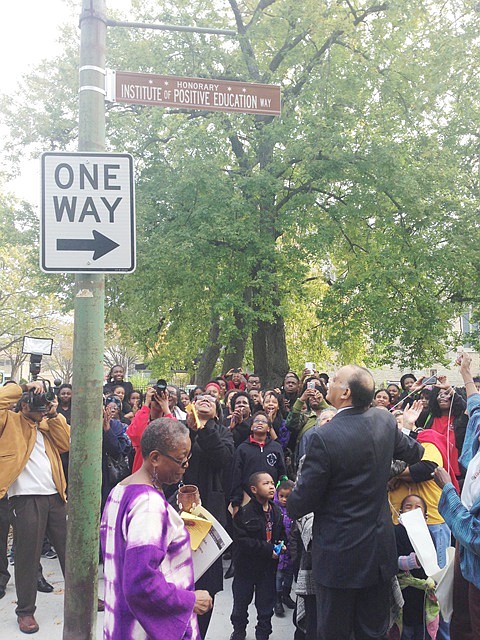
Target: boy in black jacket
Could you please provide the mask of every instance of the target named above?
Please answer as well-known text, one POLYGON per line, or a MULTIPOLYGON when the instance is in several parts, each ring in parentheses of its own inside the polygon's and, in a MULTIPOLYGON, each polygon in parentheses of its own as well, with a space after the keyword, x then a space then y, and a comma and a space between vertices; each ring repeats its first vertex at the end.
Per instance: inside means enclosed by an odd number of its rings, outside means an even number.
POLYGON ((258 472, 251 475, 249 483, 253 499, 239 510, 233 519, 234 557, 235 571, 233 583, 233 608, 231 619, 234 630, 229 640, 244 640, 246 636, 246 629, 248 622, 248 607, 255 591, 255 606, 257 610, 256 640, 267 640, 272 632, 271 620, 276 597, 275 577, 279 553, 275 552, 274 545, 285 539, 282 512, 274 502, 275 486, 271 476, 264 472, 258 472))

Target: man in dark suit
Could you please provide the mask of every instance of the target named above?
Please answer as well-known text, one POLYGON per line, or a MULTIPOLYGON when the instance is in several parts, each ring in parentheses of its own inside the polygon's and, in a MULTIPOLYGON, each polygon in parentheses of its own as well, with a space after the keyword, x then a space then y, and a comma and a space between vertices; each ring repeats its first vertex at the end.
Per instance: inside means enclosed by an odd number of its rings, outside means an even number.
POLYGON ((388 410, 369 408, 374 394, 374 380, 368 370, 355 365, 349 365, 340 369, 330 382, 326 398, 338 411, 331 421, 320 428, 312 435, 300 477, 287 505, 288 514, 295 519, 314 511, 313 544, 313 573, 317 590, 318 640, 365 640, 384 638, 388 630, 391 580, 397 570, 396 542, 387 499, 387 485, 392 459, 400 459, 412 464, 421 460, 423 449, 414 439, 402 434, 388 410))

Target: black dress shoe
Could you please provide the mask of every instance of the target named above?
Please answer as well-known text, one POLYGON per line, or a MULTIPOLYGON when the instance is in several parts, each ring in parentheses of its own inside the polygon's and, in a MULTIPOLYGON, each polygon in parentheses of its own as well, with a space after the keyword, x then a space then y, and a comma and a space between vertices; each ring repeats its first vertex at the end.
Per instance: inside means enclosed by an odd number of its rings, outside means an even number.
POLYGON ((47 593, 51 593, 54 589, 54 588, 51 584, 46 581, 43 575, 37 578, 37 591, 47 593))
POLYGON ((224 575, 224 578, 227 579, 233 578, 234 574, 234 565, 232 560, 224 575))
POLYGON ((296 604, 294 600, 290 597, 289 593, 284 592, 283 595, 282 599, 284 604, 290 609, 295 609, 296 604))
POLYGON ((0 599, 2 599, 5 595, 6 591, 6 587, 2 586, 0 588, 0 599))

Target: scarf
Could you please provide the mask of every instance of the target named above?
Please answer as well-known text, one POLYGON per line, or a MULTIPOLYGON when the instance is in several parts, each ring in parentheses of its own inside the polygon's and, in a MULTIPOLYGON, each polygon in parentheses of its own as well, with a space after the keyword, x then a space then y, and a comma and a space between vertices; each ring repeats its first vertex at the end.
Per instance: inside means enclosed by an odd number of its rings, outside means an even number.
POLYGON ((420 443, 430 443, 437 447, 443 459, 443 464, 450 476, 453 485, 459 494, 460 490, 459 485, 452 465, 448 465, 447 440, 445 436, 432 429, 426 429, 419 432, 417 436, 417 441, 420 443))

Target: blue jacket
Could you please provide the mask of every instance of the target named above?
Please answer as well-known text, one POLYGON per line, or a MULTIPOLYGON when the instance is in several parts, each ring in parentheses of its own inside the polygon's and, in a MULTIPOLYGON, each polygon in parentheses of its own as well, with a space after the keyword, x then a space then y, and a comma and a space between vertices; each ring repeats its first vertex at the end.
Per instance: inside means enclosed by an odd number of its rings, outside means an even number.
MULTIPOLYGON (((480 589, 480 496, 468 511, 462 503, 460 497, 451 483, 447 483, 443 489, 439 504, 439 511, 452 531, 459 544, 460 564, 462 574, 465 579, 480 589)), ((480 394, 476 393, 469 397, 467 403, 467 408, 470 418, 468 423, 460 462, 466 468, 479 449, 480 421, 480 394)))

